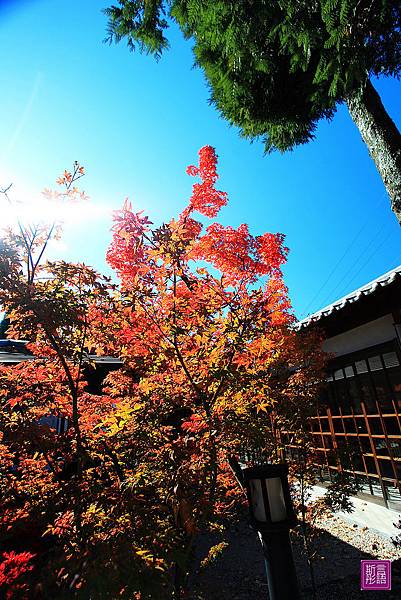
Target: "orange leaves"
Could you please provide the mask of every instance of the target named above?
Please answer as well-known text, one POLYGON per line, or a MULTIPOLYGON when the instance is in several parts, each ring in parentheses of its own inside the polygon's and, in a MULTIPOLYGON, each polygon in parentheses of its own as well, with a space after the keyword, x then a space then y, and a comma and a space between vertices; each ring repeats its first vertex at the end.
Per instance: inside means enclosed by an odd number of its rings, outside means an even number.
POLYGON ((198 221, 189 216, 190 212, 187 208, 181 214, 177 223, 177 227, 176 229, 178 234, 184 242, 185 241, 194 240, 198 238, 202 230, 202 224, 198 221))
POLYGON ((267 413, 269 408, 271 407, 271 403, 267 402, 262 402, 259 404, 257 404, 256 411, 257 409, 257 413, 258 413, 262 412, 267 413))
POLYGON ((64 513, 58 516, 55 520, 53 525, 49 525, 46 531, 46 534, 51 534, 59 537, 63 537, 71 533, 74 529, 74 516, 73 511, 69 510, 64 513))
POLYGON ((56 180, 56 183, 59 185, 67 185, 71 183, 72 179, 72 173, 71 173, 66 170, 65 170, 63 174, 56 180))
POLYGON ((289 325, 294 322, 295 318, 291 311, 291 304, 288 295, 288 290, 281 277, 271 277, 266 283, 264 291, 264 296, 266 304, 266 309, 269 311, 271 324, 278 327, 282 325, 289 325))
POLYGON ((75 161, 73 166, 73 170, 72 172, 65 170, 62 175, 57 178, 56 183, 61 186, 64 186, 68 188, 78 179, 83 176, 85 172, 84 167, 75 161))
POLYGON ((42 191, 45 198, 58 202, 66 201, 71 202, 85 201, 89 197, 75 185, 76 181, 85 175, 85 168, 75 161, 72 172, 67 170, 64 171, 63 174, 56 179, 56 184, 64 189, 62 190, 51 190, 47 188, 42 191))

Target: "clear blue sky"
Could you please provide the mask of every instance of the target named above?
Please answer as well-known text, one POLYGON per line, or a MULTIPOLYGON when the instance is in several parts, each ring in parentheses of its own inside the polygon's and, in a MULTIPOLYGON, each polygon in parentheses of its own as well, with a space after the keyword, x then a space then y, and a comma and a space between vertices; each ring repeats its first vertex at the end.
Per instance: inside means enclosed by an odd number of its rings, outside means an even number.
MULTIPOLYGON (((67 225, 63 253, 66 260, 82 260, 106 272, 104 255, 110 239, 110 211, 119 207, 128 195, 136 209, 143 209, 155 223, 167 220, 182 209, 190 193, 193 180, 185 175, 185 167, 196 161, 198 148, 206 144, 214 145, 219 156, 220 187, 228 191, 230 202, 221 214, 224 224, 236 226, 246 221, 254 234, 279 231, 284 233, 291 251, 285 270, 286 280, 297 316, 317 309, 401 263, 401 230, 391 212, 385 190, 357 130, 343 106, 330 124, 321 122, 315 142, 284 155, 264 156, 262 145, 241 139, 208 103, 209 93, 201 71, 192 69, 191 43, 184 41, 178 31, 170 30, 171 49, 158 64, 150 57, 129 53, 124 44, 110 47, 101 42, 105 35, 106 20, 100 9, 113 2, 72 0, 0 1, 1 88, 0 105, 0 186, 14 181, 15 190, 37 191, 50 186, 58 174, 76 159, 86 166, 87 175, 82 184, 91 197, 91 205, 67 225)), ((401 82, 382 80, 377 85, 387 109, 401 127, 401 82)))

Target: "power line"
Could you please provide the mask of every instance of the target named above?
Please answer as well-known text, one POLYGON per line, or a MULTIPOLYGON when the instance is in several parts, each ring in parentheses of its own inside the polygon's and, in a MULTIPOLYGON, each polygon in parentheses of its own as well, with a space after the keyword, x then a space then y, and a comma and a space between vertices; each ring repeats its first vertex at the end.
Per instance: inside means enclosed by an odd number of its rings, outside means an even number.
POLYGON ((305 308, 301 316, 304 316, 325 287, 330 280, 332 276, 335 272, 348 252, 355 242, 366 225, 368 221, 368 219, 364 225, 360 228, 358 232, 346 249, 341 257, 337 262, 326 279, 312 299, 305 308))
POLYGON ((371 259, 379 250, 389 239, 393 234, 393 230, 390 234, 383 238, 379 244, 372 252, 368 257, 367 259, 358 270, 355 274, 342 289, 344 290, 347 289, 358 276, 360 272, 364 269, 371 259))
MULTIPOLYGON (((376 233, 373 237, 363 249, 356 259, 342 277, 337 283, 333 289, 326 295, 323 302, 323 306, 326 305, 326 301, 330 301, 333 297, 339 288, 343 291, 344 287, 340 288, 341 285, 353 271, 355 267, 364 256, 366 256, 366 253, 370 248, 376 241, 380 237, 383 230, 385 228, 386 222, 381 225, 382 226, 376 233)), ((355 278, 353 277, 351 281, 355 278)))
MULTIPOLYGON (((353 246, 360 235, 370 220, 370 215, 369 215, 352 240, 345 250, 341 257, 337 262, 324 282, 320 287, 317 292, 312 299, 307 305, 301 315, 302 318, 306 314, 309 308, 313 305, 314 301, 318 298, 320 294, 326 286, 349 251, 353 246)), ((379 199, 375 207, 375 210, 381 204, 382 204, 387 195, 382 194, 379 199)), ((343 281, 341 279, 340 283, 343 281)))

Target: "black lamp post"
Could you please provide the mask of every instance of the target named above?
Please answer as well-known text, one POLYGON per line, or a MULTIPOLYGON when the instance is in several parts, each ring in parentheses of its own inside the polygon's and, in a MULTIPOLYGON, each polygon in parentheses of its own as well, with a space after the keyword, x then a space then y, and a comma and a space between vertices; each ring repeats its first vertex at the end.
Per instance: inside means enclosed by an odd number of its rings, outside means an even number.
POLYGON ((252 527, 258 532, 262 543, 265 559, 270 600, 296 600, 300 598, 296 573, 292 552, 289 534, 290 529, 294 527, 297 522, 290 495, 288 480, 288 466, 284 464, 273 464, 244 469, 243 473, 247 489, 251 523, 252 527))

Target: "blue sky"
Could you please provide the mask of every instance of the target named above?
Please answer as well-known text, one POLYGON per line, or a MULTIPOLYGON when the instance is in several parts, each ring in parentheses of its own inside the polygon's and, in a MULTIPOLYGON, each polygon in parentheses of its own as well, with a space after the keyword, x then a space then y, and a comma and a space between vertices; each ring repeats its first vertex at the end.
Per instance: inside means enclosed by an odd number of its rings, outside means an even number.
MULTIPOLYGON (((171 50, 157 63, 150 57, 129 53, 124 44, 110 47, 104 44, 106 21, 100 10, 112 1, 46 0, 0 1, 0 86, 0 187, 13 182, 16 197, 34 197, 42 188, 51 186, 56 177, 77 159, 86 167, 87 175, 81 184, 91 197, 90 204, 67 221, 63 247, 53 249, 54 256, 83 261, 106 273, 105 252, 110 239, 111 210, 119 208, 127 195, 137 210, 144 210, 156 224, 168 219, 182 209, 190 193, 193 180, 184 174, 187 165, 196 162, 198 149, 207 143, 215 147, 219 156, 220 188, 229 192, 229 204, 221 213, 222 222, 236 227, 245 221, 254 235, 268 231, 284 233, 291 251, 284 273, 297 316, 314 311, 401 263, 401 230, 393 216, 383 184, 345 107, 340 107, 332 123, 320 123, 316 141, 284 155, 263 156, 262 144, 241 139, 208 103, 209 93, 201 71, 192 68, 191 42, 185 42, 177 29, 170 31, 171 50)), ((382 80, 376 84, 393 119, 401 127, 401 82, 382 80)))

